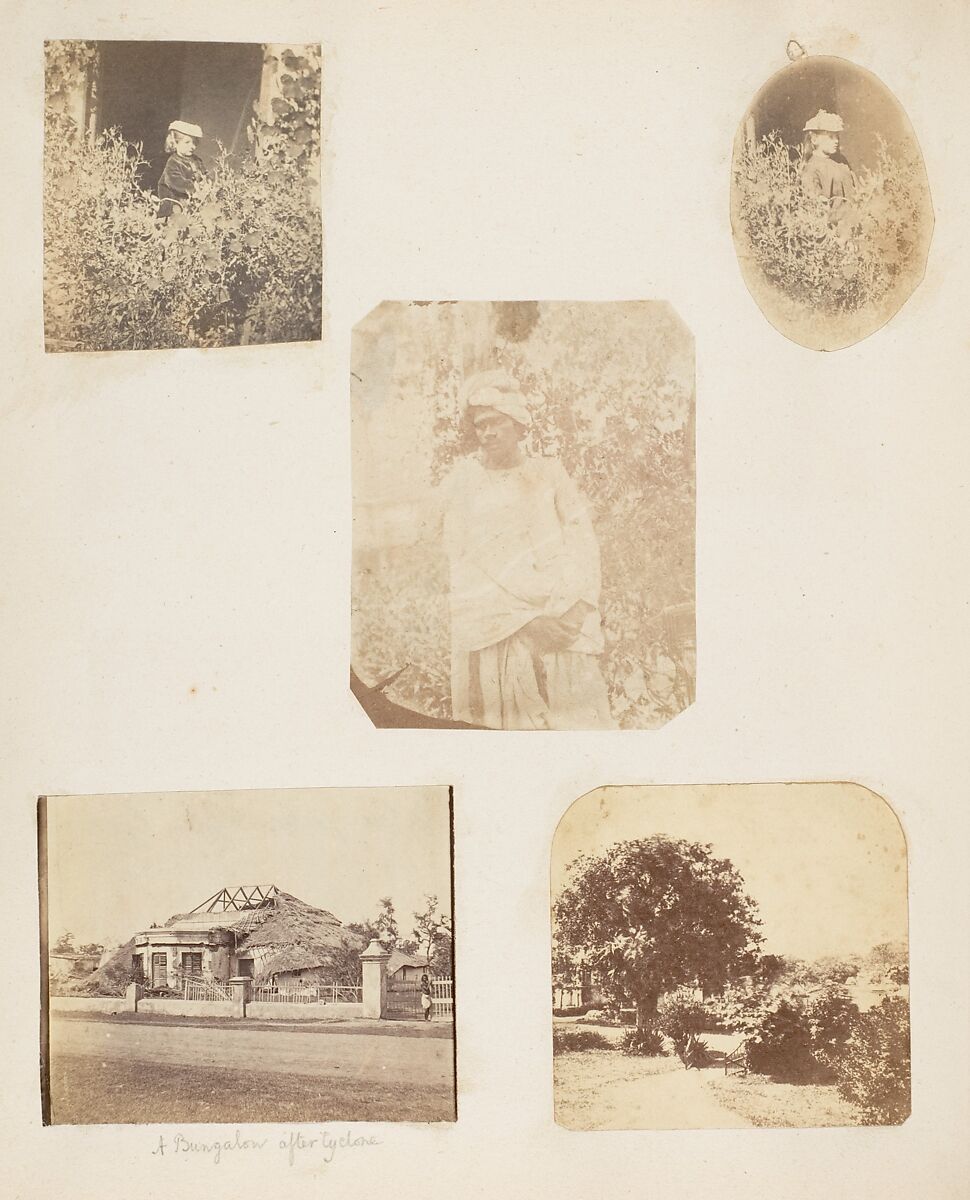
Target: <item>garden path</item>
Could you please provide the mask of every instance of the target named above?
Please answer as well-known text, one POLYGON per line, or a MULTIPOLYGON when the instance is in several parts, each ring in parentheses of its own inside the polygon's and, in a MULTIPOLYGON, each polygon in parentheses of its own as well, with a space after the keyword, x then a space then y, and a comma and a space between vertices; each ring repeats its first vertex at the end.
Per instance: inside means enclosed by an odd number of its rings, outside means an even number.
POLYGON ((609 1127, 670 1129, 687 1128, 751 1128, 751 1122, 724 1106, 707 1084, 708 1078, 723 1074, 720 1070, 714 1068, 701 1070, 677 1070, 616 1083, 611 1090, 609 1101, 614 1120, 609 1127))

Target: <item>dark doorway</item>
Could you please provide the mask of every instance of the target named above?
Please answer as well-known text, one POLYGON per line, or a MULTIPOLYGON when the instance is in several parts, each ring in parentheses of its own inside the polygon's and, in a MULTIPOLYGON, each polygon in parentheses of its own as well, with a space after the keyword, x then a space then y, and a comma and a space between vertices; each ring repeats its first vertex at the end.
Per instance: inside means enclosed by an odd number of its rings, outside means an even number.
POLYGON ((142 173, 142 186, 153 189, 167 159, 164 146, 168 125, 176 119, 200 125, 205 132, 199 150, 205 161, 217 155, 220 144, 234 155, 247 149, 246 131, 261 87, 263 45, 254 43, 157 42, 99 42, 100 60, 96 105, 96 132, 118 127, 125 140, 142 147, 142 157, 148 162, 142 173))

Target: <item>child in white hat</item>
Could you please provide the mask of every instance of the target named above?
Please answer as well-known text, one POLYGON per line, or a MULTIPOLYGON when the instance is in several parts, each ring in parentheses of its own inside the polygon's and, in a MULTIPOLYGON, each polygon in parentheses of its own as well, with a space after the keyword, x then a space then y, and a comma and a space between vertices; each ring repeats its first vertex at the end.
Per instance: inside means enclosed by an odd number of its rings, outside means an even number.
POLYGON ((809 137, 812 151, 804 165, 801 178, 804 191, 808 194, 824 200, 831 210, 830 223, 834 225, 840 223, 846 203, 852 196, 854 188, 854 177, 847 161, 839 151, 839 135, 844 131, 844 123, 839 115, 821 110, 803 126, 809 137))
POLYGON ((156 190, 161 202, 158 216, 166 218, 176 211, 180 211, 202 181, 208 177, 204 163, 197 153, 197 146, 203 135, 202 129, 197 125, 177 120, 170 123, 164 147, 169 156, 158 182, 156 190))

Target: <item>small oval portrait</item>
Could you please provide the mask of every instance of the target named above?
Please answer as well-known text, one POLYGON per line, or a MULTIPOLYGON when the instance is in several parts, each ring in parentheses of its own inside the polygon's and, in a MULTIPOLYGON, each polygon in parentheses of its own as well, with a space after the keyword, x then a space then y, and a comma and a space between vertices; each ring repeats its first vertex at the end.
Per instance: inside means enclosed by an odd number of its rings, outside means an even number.
POLYGON ((834 350, 849 346, 878 330, 899 311, 923 278, 933 227, 932 203, 922 153, 908 117, 891 91, 873 74, 842 58, 807 55, 778 72, 759 90, 743 119, 735 140, 732 168, 731 219, 736 251, 746 285, 769 322, 785 336, 810 349, 834 350))

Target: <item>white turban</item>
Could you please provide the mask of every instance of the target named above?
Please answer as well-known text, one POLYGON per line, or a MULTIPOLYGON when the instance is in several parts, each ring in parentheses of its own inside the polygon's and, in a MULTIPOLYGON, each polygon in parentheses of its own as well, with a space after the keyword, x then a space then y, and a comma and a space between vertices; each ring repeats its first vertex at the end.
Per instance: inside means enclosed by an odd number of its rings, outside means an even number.
POLYGON ((472 409, 485 407, 492 408, 524 426, 531 424, 531 416, 517 381, 503 369, 495 369, 474 374, 464 382, 458 393, 458 401, 462 412, 474 416, 472 409))

